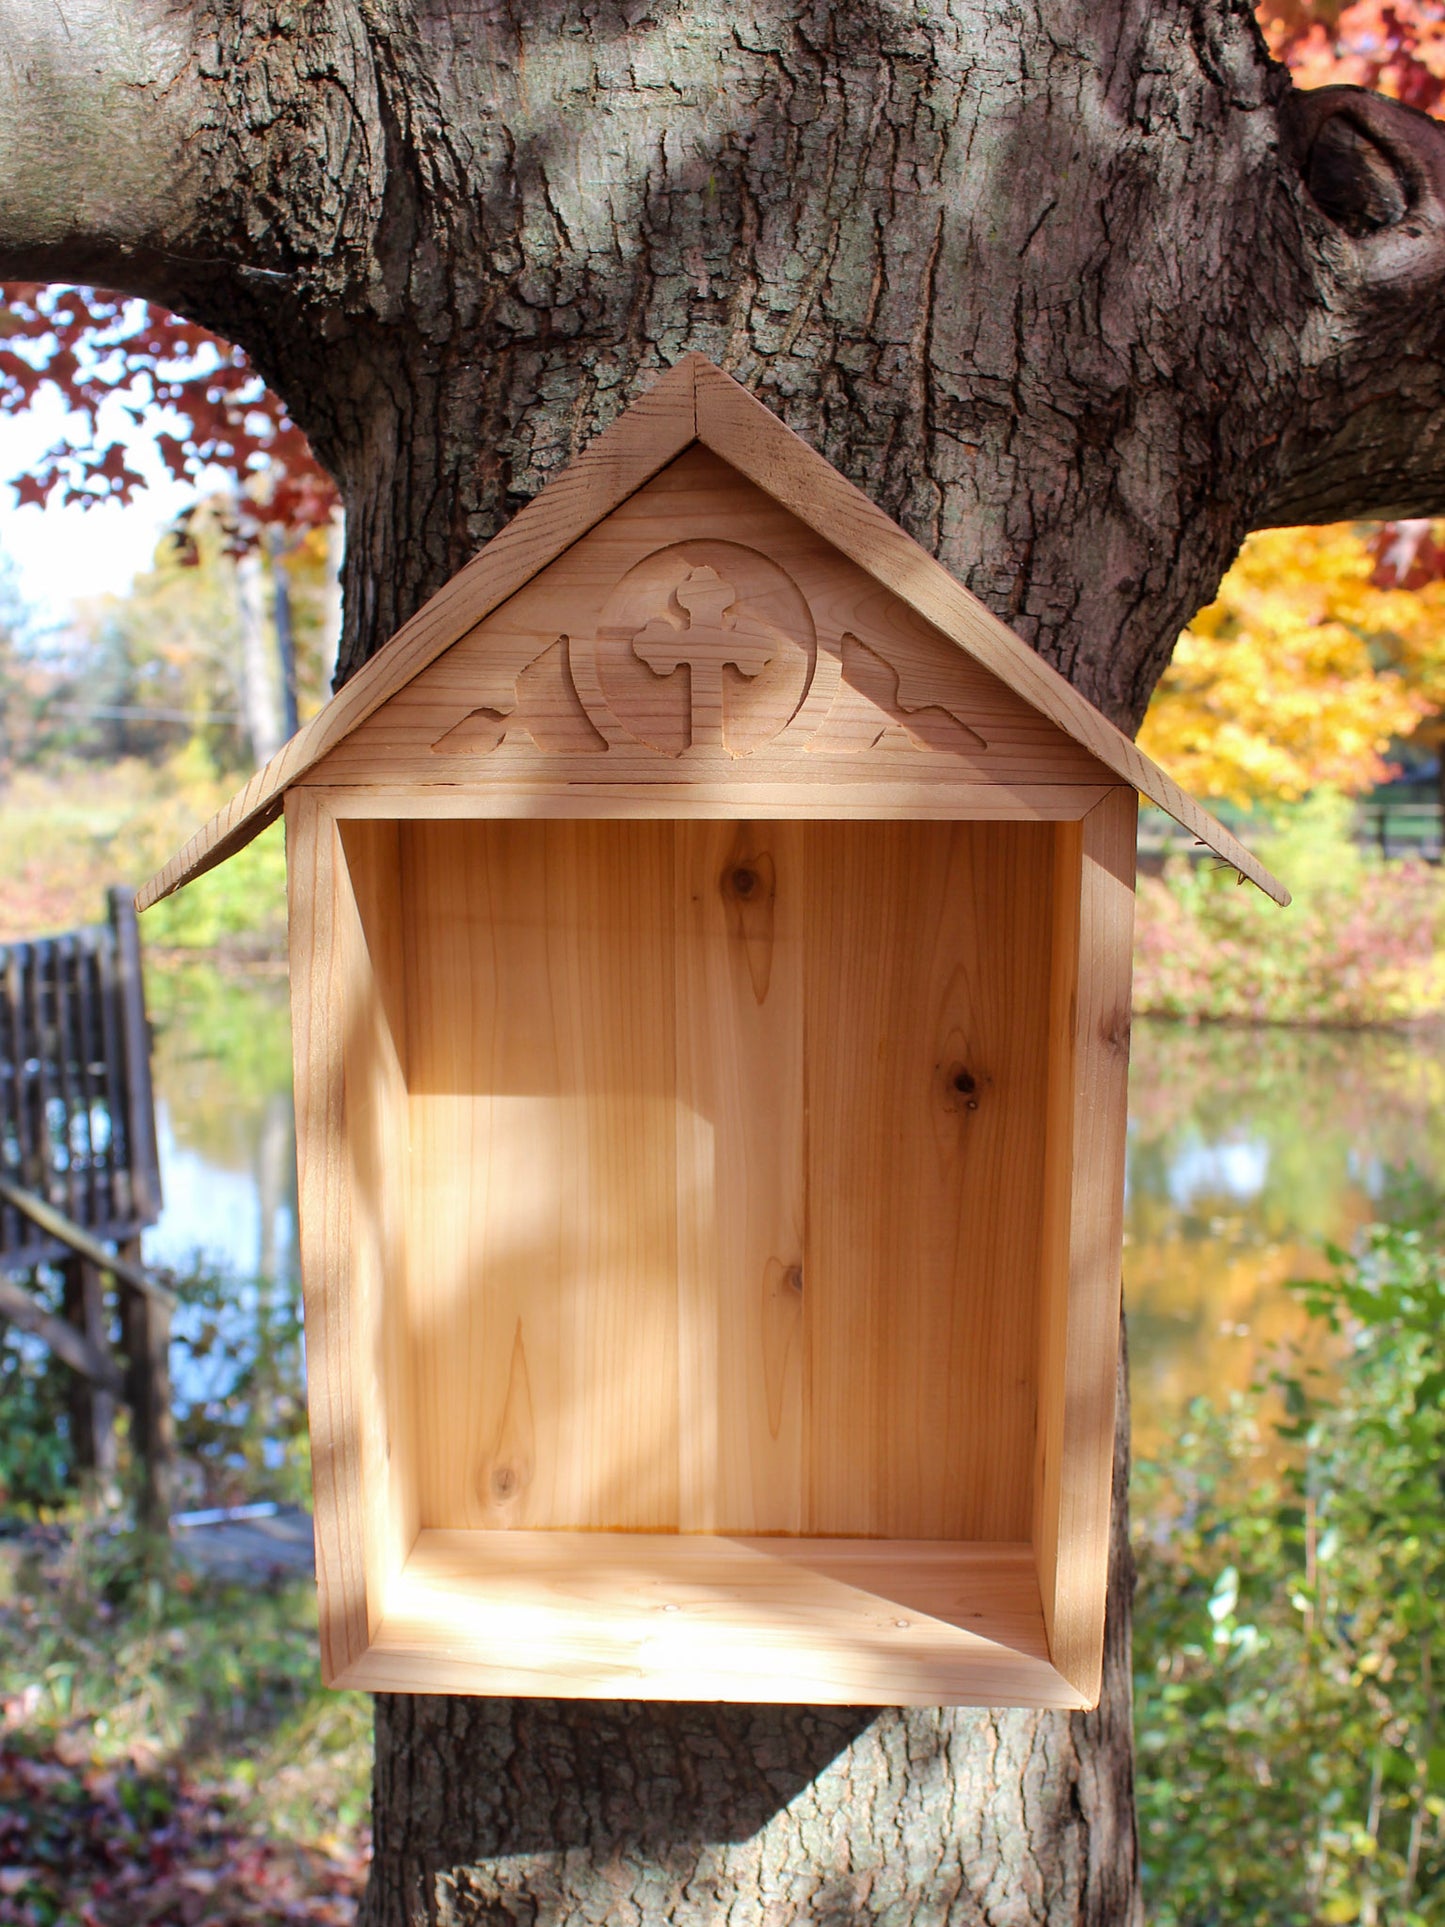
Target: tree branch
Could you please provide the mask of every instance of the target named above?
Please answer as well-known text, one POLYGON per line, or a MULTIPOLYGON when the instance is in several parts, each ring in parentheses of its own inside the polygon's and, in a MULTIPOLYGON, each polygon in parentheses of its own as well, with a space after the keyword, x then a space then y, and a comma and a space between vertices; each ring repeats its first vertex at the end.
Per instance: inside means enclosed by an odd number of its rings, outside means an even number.
POLYGON ((1328 521, 1357 517, 1399 518, 1445 511, 1445 168, 1445 127, 1424 114, 1359 88, 1331 87, 1285 95, 1279 113, 1282 159, 1299 176, 1301 255, 1313 284, 1313 300, 1297 342, 1299 401, 1280 439, 1271 490, 1256 514, 1256 526, 1328 521))
POLYGON ((279 343, 318 343, 344 312, 365 308, 390 178, 383 101, 398 38, 387 6, 323 0, 288 15, 244 0, 0 0, 0 278, 76 281, 157 300, 240 341, 264 367, 279 343))
POLYGON ((0 5, 0 275, 19 279, 84 281, 142 294, 175 282, 168 263, 194 227, 198 186, 187 160, 187 143, 199 119, 200 93, 193 66, 191 8, 156 0, 5 0, 0 5))

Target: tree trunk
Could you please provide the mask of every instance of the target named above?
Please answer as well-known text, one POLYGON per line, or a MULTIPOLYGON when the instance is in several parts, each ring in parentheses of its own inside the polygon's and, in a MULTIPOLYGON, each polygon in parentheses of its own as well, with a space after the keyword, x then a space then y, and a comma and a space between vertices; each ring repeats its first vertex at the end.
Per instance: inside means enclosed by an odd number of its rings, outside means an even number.
POLYGON ((1103 1696, 1098 1711, 1077 1715, 959 1710, 493 1700, 391 1695, 377 1699, 374 1868, 362 1921, 369 1927, 547 1927, 594 1921, 613 1926, 839 1927, 864 1921, 882 1927, 1033 1927, 1034 1922, 1136 1927, 1142 1922, 1133 1803, 1129 1605, 1134 1580, 1127 1521, 1127 1374, 1121 1342, 1112 1557, 1103 1696))
MULTIPOLYGON (((1211 594, 1245 532, 1268 522, 1445 509, 1444 135, 1419 114, 1349 88, 1298 97, 1266 54, 1244 0, 694 0, 312 0, 304 9, 244 0, 0 0, 0 273, 93 281, 163 301, 246 345, 339 480, 346 510, 344 677, 660 368, 697 347, 757 392, 1119 723, 1136 725, 1182 624, 1211 594)), ((1105 1702, 1085 1717, 386 1699, 379 1705, 373 1927, 489 1921, 1134 1923, 1138 1914, 1129 1783, 1128 1566, 1120 1504, 1105 1702)))

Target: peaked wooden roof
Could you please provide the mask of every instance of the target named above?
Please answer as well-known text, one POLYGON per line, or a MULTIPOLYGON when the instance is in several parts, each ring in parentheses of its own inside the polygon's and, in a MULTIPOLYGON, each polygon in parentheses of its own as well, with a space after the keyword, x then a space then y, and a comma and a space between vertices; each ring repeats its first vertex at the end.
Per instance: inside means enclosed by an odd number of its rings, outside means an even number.
POLYGON ((1289 894, 1230 833, 874 504, 758 400, 701 354, 689 354, 595 440, 402 627, 344 686, 136 896, 142 911, 237 851, 280 813, 286 789, 439 656, 694 442, 703 443, 888 588, 987 670, 1281 905, 1289 894))

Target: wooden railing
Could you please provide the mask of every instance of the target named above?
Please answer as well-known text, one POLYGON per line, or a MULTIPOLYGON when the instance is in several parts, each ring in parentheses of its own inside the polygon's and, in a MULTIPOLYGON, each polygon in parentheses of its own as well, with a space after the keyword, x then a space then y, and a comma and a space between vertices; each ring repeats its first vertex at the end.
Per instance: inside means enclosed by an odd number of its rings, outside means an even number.
POLYGON ((130 891, 119 887, 109 893, 109 922, 49 938, 0 945, 0 1317, 44 1341, 72 1371, 71 1426, 77 1466, 110 1482, 117 1460, 114 1422, 118 1401, 130 1406, 133 1453, 143 1469, 141 1511, 153 1527, 166 1523, 171 1452, 168 1349, 172 1293, 141 1264, 140 1232, 159 1217, 161 1193, 139 942, 130 891), (38 1266, 60 1266, 64 1281, 63 1317, 48 1307, 35 1288, 38 1266), (121 1355, 115 1353, 108 1286, 115 1290, 121 1355))
MULTIPOLYGON (((1412 858, 1433 864, 1441 862, 1445 837, 1445 815, 1439 803, 1404 802, 1375 797, 1355 803, 1353 837, 1356 844, 1391 860, 1412 858)), ((1211 863, 1218 862, 1189 832, 1155 809, 1145 808, 1140 815, 1139 851, 1144 864, 1156 866, 1166 857, 1180 855, 1211 863)), ((1233 813, 1221 812, 1231 830, 1251 848, 1262 827, 1233 813)))

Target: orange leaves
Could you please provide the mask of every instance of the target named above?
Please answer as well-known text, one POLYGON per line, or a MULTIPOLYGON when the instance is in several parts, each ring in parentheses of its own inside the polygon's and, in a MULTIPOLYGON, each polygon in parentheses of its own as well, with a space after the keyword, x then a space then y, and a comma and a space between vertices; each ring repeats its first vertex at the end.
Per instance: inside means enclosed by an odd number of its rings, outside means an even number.
POLYGON ((1370 88, 1437 116, 1445 116, 1445 4, 1440 0, 1356 0, 1342 7, 1337 0, 1264 0, 1255 12, 1273 54, 1291 68, 1297 84, 1306 88, 1345 83, 1370 88))

